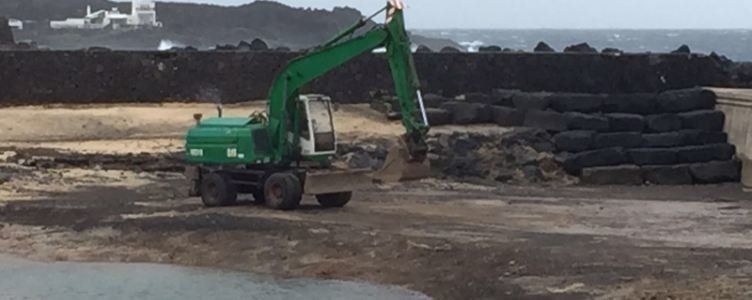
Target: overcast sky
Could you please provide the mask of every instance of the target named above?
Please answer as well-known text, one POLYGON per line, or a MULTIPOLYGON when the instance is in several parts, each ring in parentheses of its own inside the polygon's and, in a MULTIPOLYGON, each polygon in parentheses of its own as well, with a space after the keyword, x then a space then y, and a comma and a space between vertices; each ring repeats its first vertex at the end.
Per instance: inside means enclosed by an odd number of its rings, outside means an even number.
MULTIPOLYGON (((641 28, 729 28, 752 29, 752 0, 452 0, 404 0, 408 5, 408 27, 413 28, 641 28)), ((330 9, 335 6, 346 6, 355 7, 365 14, 369 14, 385 4, 386 0, 278 0, 291 6, 325 8, 330 9)), ((211 3, 225 5, 235 5, 253 2, 250 0, 168 0, 170 1, 211 3)))

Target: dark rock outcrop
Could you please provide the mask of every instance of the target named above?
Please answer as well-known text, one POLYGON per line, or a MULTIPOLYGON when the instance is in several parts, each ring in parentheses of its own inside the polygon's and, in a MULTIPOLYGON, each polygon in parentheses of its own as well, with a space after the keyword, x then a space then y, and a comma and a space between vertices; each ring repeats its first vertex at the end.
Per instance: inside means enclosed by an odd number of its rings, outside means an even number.
POLYGON ((494 45, 490 45, 492 46, 483 46, 479 47, 478 52, 484 53, 488 53, 488 52, 492 53, 501 52, 502 50, 502 48, 498 46, 494 45))
POLYGON ((440 53, 461 53, 462 51, 454 47, 447 46, 447 47, 442 48, 440 51, 440 53))
POLYGON ((546 43, 542 41, 538 43, 534 49, 534 52, 547 53, 552 53, 557 51, 546 43))
POLYGON ((582 43, 580 44, 572 45, 565 48, 564 51, 566 53, 586 53, 597 54, 598 50, 592 47, 587 43, 582 43))
POLYGON ((416 50, 415 52, 418 53, 431 53, 434 51, 431 49, 427 46, 423 45, 419 45, 416 50))
POLYGON ((250 46, 250 50, 255 51, 261 51, 270 49, 266 42, 258 38, 257 38, 253 40, 252 41, 249 46, 250 46))
POLYGON ((602 54, 615 55, 620 55, 624 53, 622 50, 614 48, 604 48, 601 52, 602 54))
POLYGON ((679 48, 671 52, 673 54, 691 54, 691 50, 689 46, 687 45, 681 45, 679 48))
POLYGON ((242 40, 234 50, 241 51, 264 51, 269 50, 269 48, 267 44, 262 40, 257 38, 253 40, 250 43, 242 40))

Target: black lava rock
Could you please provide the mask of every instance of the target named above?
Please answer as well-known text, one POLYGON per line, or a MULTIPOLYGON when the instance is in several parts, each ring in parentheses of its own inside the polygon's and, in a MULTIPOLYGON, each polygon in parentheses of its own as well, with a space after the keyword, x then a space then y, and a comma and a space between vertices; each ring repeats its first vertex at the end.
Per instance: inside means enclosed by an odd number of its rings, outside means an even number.
POLYGON ((585 184, 596 185, 642 185, 644 182, 643 173, 640 167, 633 165, 621 165, 619 166, 612 166, 588 168, 583 169, 581 177, 581 182, 585 184))
POLYGON ((580 44, 572 45, 565 48, 564 51, 566 53, 592 53, 597 54, 598 50, 592 47, 587 43, 582 43, 580 44))
POLYGON ((483 46, 479 47, 478 52, 485 53, 490 52, 492 53, 497 52, 501 52, 502 50, 502 48, 498 46, 494 45, 490 45, 492 46, 483 46))
POLYGON ((689 46, 687 45, 681 45, 679 48, 671 52, 673 54, 691 54, 691 50, 689 46))
POLYGON ((548 53, 552 53, 557 51, 546 43, 542 41, 538 43, 534 49, 534 52, 548 53))
POLYGON ((594 131, 565 131, 557 134, 553 136, 553 141, 558 151, 571 152, 580 152, 588 150, 592 148, 594 139, 595 133, 594 131))
POLYGON ((442 48, 440 51, 440 53, 461 53, 461 50, 458 49, 450 46, 449 46, 442 48))

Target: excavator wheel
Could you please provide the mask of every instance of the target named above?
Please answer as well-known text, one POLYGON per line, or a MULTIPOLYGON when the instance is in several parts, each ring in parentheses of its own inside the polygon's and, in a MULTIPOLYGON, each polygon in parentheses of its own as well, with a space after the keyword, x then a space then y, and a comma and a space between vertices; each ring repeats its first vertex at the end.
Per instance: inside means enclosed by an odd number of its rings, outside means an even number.
POLYGON ((204 175, 201 181, 201 198, 204 205, 208 207, 229 206, 235 204, 237 200, 237 187, 233 184, 229 175, 215 172, 204 175))
POLYGON ((274 173, 265 181, 264 188, 264 197, 268 207, 281 210, 295 210, 299 205, 302 198, 302 186, 298 177, 291 173, 274 173))
POLYGON ((325 194, 316 195, 316 197, 321 206, 329 208, 340 208, 346 206, 352 198, 352 192, 343 192, 339 193, 325 194))

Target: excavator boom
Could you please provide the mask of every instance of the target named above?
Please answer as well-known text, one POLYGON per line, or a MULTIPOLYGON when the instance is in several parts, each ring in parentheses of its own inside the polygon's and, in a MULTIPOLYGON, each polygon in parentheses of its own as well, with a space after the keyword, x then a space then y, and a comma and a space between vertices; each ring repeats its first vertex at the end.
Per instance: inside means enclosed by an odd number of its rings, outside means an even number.
POLYGON ((393 0, 382 11, 386 10, 388 23, 373 29, 357 37, 345 39, 369 23, 370 18, 362 20, 330 41, 308 53, 291 61, 279 74, 273 84, 269 95, 268 122, 269 134, 274 152, 274 161, 282 162, 295 159, 295 145, 292 145, 287 133, 296 132, 294 127, 298 117, 293 113, 300 89, 306 84, 334 69, 365 53, 369 53, 378 48, 386 47, 389 64, 392 74, 402 116, 402 122, 406 130, 404 138, 411 160, 423 160, 427 151, 426 136, 429 128, 422 105, 419 80, 415 68, 411 50, 411 44, 405 29, 402 5, 395 5, 393 0))

